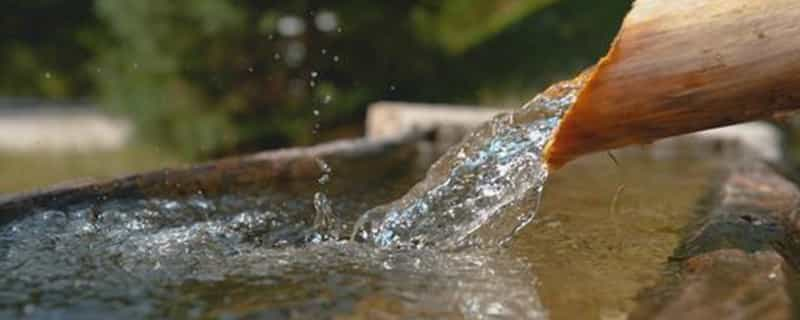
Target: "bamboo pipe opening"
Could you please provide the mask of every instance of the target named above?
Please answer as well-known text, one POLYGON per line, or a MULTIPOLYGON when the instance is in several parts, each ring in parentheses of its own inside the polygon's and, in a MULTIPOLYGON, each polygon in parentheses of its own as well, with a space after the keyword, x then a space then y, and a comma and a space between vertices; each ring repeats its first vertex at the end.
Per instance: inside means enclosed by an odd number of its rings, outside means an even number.
POLYGON ((549 167, 555 169, 584 154, 635 144, 645 144, 663 138, 711 128, 770 117, 774 114, 800 108, 800 0, 638 0, 634 4, 609 52, 590 73, 575 103, 566 113, 545 151, 545 158, 549 167))

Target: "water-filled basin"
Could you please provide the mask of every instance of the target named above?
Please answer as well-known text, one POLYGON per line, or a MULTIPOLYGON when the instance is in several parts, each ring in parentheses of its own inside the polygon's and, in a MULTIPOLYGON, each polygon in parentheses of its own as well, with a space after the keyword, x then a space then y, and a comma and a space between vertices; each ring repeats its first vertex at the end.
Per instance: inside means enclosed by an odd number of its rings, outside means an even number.
MULTIPOLYGON (((242 319, 264 318, 409 319, 498 319, 545 318, 559 319, 616 317, 632 310, 636 293, 657 280, 709 181, 718 157, 681 151, 666 158, 655 158, 649 150, 629 150, 618 154, 619 166, 603 154, 573 163, 551 179, 538 217, 505 248, 468 248, 456 250, 377 248, 369 244, 320 239, 313 231, 316 192, 324 192, 334 215, 346 225, 354 222, 364 210, 398 197, 422 176, 434 157, 411 144, 358 156, 326 158, 332 170, 329 183, 320 184, 318 171, 261 179, 235 179, 210 169, 193 175, 218 174, 216 179, 197 179, 194 184, 175 178, 181 187, 152 188, 140 183, 140 192, 111 189, 89 196, 71 196, 63 191, 51 201, 30 201, 2 208, 6 222, 0 228, 0 306, 1 317, 103 319, 107 318, 242 319)), ((255 167, 241 172, 251 175, 255 167)), ((523 205, 515 210, 531 210, 523 205)))

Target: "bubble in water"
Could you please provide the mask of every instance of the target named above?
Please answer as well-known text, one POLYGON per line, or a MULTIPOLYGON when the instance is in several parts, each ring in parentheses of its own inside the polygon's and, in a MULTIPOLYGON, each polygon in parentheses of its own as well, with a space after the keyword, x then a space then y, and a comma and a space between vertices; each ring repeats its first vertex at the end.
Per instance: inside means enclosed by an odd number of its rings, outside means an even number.
POLYGON ((314 71, 313 70, 310 74, 311 77, 313 78, 317 78, 319 74, 318 72, 314 71))
POLYGON ((322 103, 325 104, 329 104, 332 100, 332 96, 330 95, 325 95, 323 98, 323 99, 322 103))
POLYGON ((319 116, 320 115, 320 111, 318 109, 314 109, 313 111, 313 115, 315 116, 319 116))
POLYGON ((337 63, 341 60, 340 59, 338 55, 337 55, 333 57, 333 61, 337 63))

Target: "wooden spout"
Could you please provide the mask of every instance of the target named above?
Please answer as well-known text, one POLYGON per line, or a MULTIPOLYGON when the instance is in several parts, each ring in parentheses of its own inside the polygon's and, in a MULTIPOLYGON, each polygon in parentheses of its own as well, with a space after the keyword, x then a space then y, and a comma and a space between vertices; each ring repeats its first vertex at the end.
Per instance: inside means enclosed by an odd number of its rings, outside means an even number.
POLYGON ((567 112, 548 147, 545 156, 550 167, 557 168, 580 155, 635 144, 645 144, 661 138, 768 117, 800 107, 800 0, 638 0, 627 17, 608 55, 600 61, 590 75, 575 104, 567 112))

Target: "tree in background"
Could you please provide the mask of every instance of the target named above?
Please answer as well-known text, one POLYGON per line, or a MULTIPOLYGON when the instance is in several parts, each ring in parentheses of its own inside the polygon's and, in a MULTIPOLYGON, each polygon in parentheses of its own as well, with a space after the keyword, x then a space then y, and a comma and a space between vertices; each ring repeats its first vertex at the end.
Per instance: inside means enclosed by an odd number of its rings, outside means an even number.
MULTIPOLYGON (((352 0, 332 1, 294 0, 143 0, 132 1, 98 0, 94 3, 74 2, 64 12, 79 12, 79 22, 53 15, 54 25, 63 25, 64 37, 89 40, 57 43, 55 48, 83 53, 89 45, 94 55, 75 60, 49 56, 47 50, 37 51, 57 35, 44 32, 23 37, 19 42, 28 45, 39 66, 45 61, 63 65, 50 68, 76 77, 64 87, 88 88, 59 94, 31 85, 30 93, 57 97, 90 94, 100 98, 104 106, 134 118, 141 137, 188 156, 199 157, 249 151, 292 144, 307 144, 322 139, 313 133, 360 123, 368 103, 383 99, 414 101, 517 104, 550 82, 566 77, 589 65, 605 51, 631 1, 557 0, 419 0, 397 1, 352 0), (85 75, 91 75, 93 81, 86 84, 85 75), (48 41, 30 41, 40 36, 48 41)), ((0 94, 17 93, 9 87, 25 70, 0 75, 0 94)), ((60 8, 57 1, 39 1, 42 7, 60 8)), ((8 42, 0 39, 1 49, 8 42)))
POLYGON ((7 1, 3 3, 0 21, 0 85, 0 96, 42 96, 56 98, 81 97, 92 93, 92 85, 88 64, 92 56, 92 48, 102 36, 99 31, 98 22, 92 10, 93 0, 76 0, 72 1, 54 0, 32 0, 28 1, 7 1))

